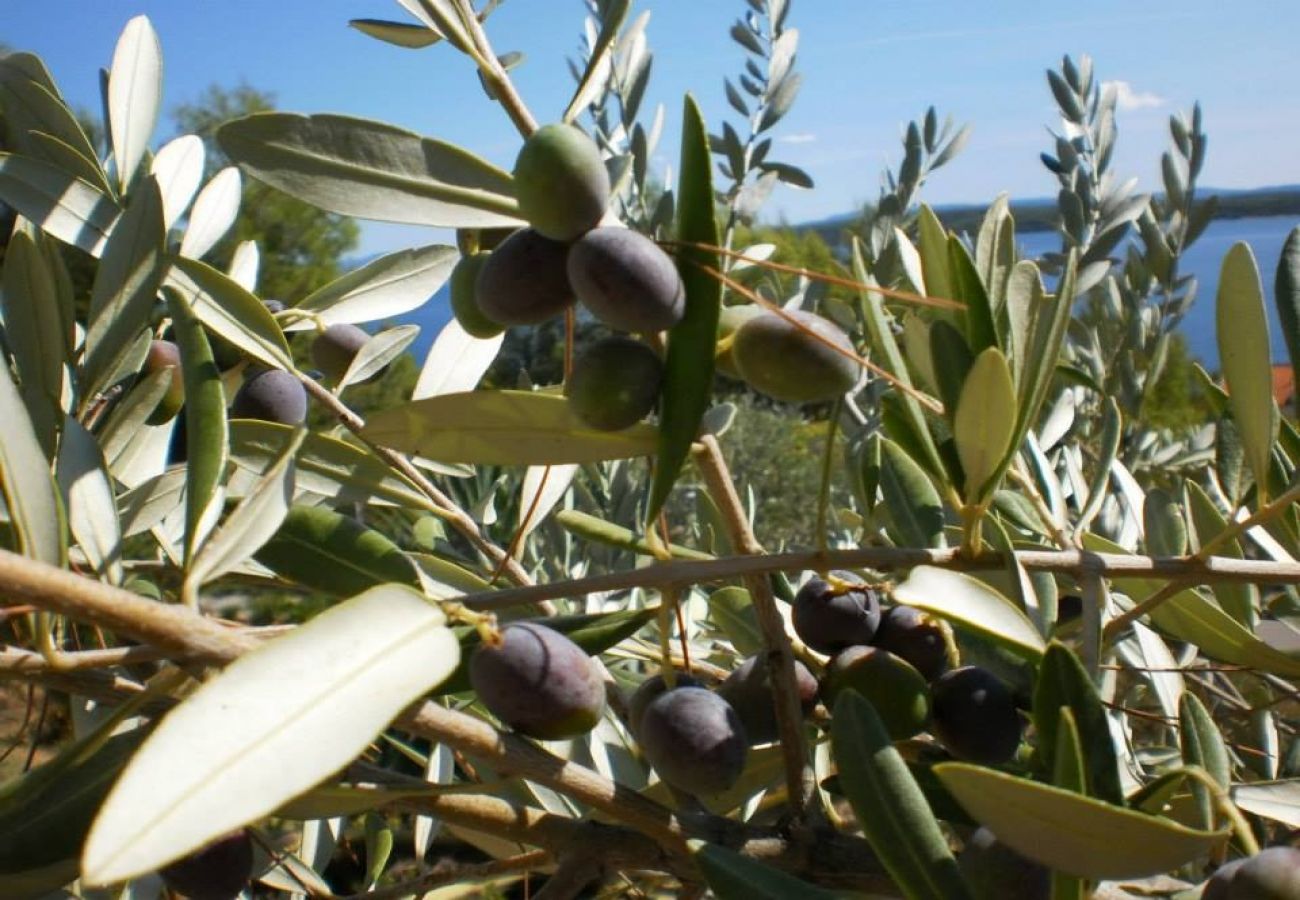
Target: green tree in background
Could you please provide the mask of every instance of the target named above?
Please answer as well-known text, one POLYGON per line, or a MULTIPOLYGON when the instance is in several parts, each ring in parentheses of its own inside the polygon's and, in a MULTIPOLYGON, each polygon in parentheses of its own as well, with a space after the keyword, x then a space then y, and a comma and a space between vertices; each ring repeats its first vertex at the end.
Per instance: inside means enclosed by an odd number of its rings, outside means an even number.
MULTIPOLYGON (((343 273, 342 258, 357 248, 360 230, 355 220, 316 208, 254 180, 245 177, 240 214, 234 227, 214 253, 214 259, 227 260, 238 242, 256 240, 260 253, 259 293, 291 305, 343 273)), ((274 95, 243 83, 232 89, 213 84, 193 102, 178 105, 172 112, 179 133, 193 133, 205 142, 207 175, 230 163, 212 138, 217 127, 230 119, 274 109, 274 95)))

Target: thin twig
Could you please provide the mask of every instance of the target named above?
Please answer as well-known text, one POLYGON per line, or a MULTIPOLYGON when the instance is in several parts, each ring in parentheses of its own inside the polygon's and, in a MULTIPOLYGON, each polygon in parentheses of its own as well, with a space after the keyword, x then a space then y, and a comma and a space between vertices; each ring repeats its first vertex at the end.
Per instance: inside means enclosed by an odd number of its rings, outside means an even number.
MULTIPOLYGON (((784 763, 788 796, 793 811, 797 817, 802 817, 815 791, 815 777, 808 762, 803 733, 802 712, 795 673, 793 652, 768 578, 760 573, 744 578, 766 647, 765 660, 773 688, 773 700, 784 763)), ((725 460, 713 435, 705 435, 700 442, 701 450, 695 454, 695 460, 713 500, 721 512, 731 543, 744 555, 760 555, 764 552, 750 527, 725 460)))
POLYGON ((477 62, 486 83, 521 135, 526 138, 537 130, 538 124, 519 94, 508 74, 500 63, 478 18, 465 0, 456 0, 463 23, 481 57, 477 62))

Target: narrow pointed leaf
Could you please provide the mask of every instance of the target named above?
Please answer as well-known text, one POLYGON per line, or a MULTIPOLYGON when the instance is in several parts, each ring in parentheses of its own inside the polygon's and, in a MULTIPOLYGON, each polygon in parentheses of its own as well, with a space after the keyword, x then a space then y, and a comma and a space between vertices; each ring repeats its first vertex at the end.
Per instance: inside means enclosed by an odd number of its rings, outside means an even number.
POLYGON ((85 340, 81 379, 82 394, 87 397, 108 386, 107 381, 139 334, 147 328, 165 269, 163 207, 156 180, 151 176, 138 183, 131 202, 105 247, 95 278, 90 301, 89 324, 85 340))
POLYGON ((645 423, 617 432, 600 432, 585 425, 573 414, 566 399, 559 395, 516 391, 475 391, 428 398, 378 413, 369 420, 364 432, 367 438, 403 452, 414 453, 442 462, 505 465, 525 465, 579 463, 652 454, 657 444, 657 429, 645 423))
POLYGON ((193 259, 200 259, 229 231, 238 215, 241 199, 242 181, 238 168, 226 167, 217 173, 200 192, 194 202, 189 221, 179 252, 181 256, 193 259))
MULTIPOLYGON (((647 542, 630 529, 609 522, 578 510, 566 509, 556 513, 556 521, 569 532, 583 539, 632 551, 642 555, 653 555, 653 550, 647 542)), ((673 544, 668 549, 675 558, 701 560, 714 559, 712 554, 673 544)))
MULTIPOLYGON (((1231 762, 1224 739, 1209 712, 1194 694, 1187 692, 1181 696, 1179 711, 1179 733, 1182 758, 1185 765, 1201 767, 1222 789, 1227 790, 1231 783, 1231 762)), ((1212 828, 1216 818, 1215 800, 1206 786, 1194 781, 1191 786, 1195 798, 1200 828, 1212 828)))
POLYGON ((378 373, 404 352, 419 334, 420 329, 419 325, 400 325, 375 334, 359 349, 339 383, 339 388, 349 385, 365 381, 378 373))
POLYGON ((1028 617, 1008 599, 984 583, 970 576, 929 566, 916 566, 894 590, 895 601, 919 608, 956 622, 966 628, 985 636, 1020 657, 1033 661, 1041 657, 1046 648, 1043 638, 1028 617))
POLYGON ((588 61, 576 86, 572 97, 561 119, 565 122, 571 122, 578 118, 589 104, 598 97, 604 86, 611 70, 612 48, 619 35, 631 6, 630 0, 615 0, 605 5, 601 21, 601 29, 591 47, 588 61))
POLYGON ((948 263, 954 291, 954 299, 965 304, 965 334, 973 353, 977 355, 987 348, 998 346, 997 333, 987 288, 983 283, 968 250, 955 235, 948 235, 948 263))
POLYGON ((412 394, 412 400, 420 400, 441 395, 472 391, 491 365, 504 341, 504 333, 488 339, 480 339, 468 334, 453 317, 448 321, 431 346, 412 394))
POLYGON ((943 506, 941 498, 922 468, 900 447, 892 441, 885 439, 881 443, 879 483, 885 505, 889 512, 890 529, 902 546, 925 547, 941 547, 944 523, 943 506))
POLYGON ((32 558, 57 566, 63 564, 64 550, 63 524, 58 495, 46 456, 39 443, 18 391, 6 365, 0 364, 0 422, 4 422, 4 438, 0 442, 0 487, 11 526, 16 534, 19 551, 32 558))
MULTIPOLYGON (((380 257, 320 288, 295 305, 295 309, 314 312, 324 326, 342 323, 360 323, 392 318, 411 312, 427 303, 446 282, 459 257, 455 248, 442 245, 432 245, 400 251, 380 257)), ((305 330, 316 327, 311 319, 304 319, 286 326, 286 331, 305 330)))
POLYGON ((62 414, 61 405, 68 358, 71 352, 71 323, 65 321, 59 301, 54 274, 47 265, 45 255, 27 232, 20 230, 11 237, 5 253, 0 295, 0 310, 3 316, 5 342, 13 355, 14 365, 33 424, 46 451, 52 454, 55 436, 62 414))
POLYGON ((1262 504, 1271 451, 1278 432, 1277 411, 1273 400, 1269 334, 1259 273, 1250 246, 1239 241, 1228 251, 1221 268, 1216 305, 1216 330, 1222 370, 1229 396, 1229 405, 1238 428, 1248 461, 1256 480, 1262 504))
POLYGON ((116 45, 108 82, 108 122, 119 186, 125 192, 148 148, 161 107, 162 85, 162 55, 157 35, 147 16, 137 16, 128 22, 116 45))
POLYGON ((562 500, 578 470, 578 466, 571 464, 558 466, 530 466, 526 472, 520 490, 519 510, 516 534, 525 536, 533 531, 544 521, 556 504, 562 500))
POLYGON ((1293 384, 1300 384, 1300 226, 1289 233, 1283 245, 1276 271, 1274 297, 1283 337, 1287 347, 1293 374, 1293 384))
POLYGON ((1017 853, 1077 877, 1095 879, 1134 879, 1163 873, 1207 855, 1226 838, 1227 831, 1197 831, 1158 816, 1148 815, 979 766, 961 763, 940 763, 933 768, 937 776, 968 812, 1017 853))
POLYGON ((169 230, 184 214, 193 200, 201 182, 204 168, 205 152, 202 140, 194 135, 183 135, 163 146, 154 158, 151 170, 160 187, 164 209, 164 226, 169 230))
POLYGON ((375 19, 354 19, 349 21, 350 26, 367 35, 395 46, 413 49, 420 49, 431 45, 442 39, 442 35, 421 25, 375 19))
POLYGON ((63 426, 57 463, 57 475, 72 537, 80 547, 97 578, 119 584, 123 580, 121 533, 113 487, 98 441, 74 417, 68 417, 63 426))
POLYGON ((285 337, 274 317, 256 297, 230 277, 201 261, 182 257, 174 257, 174 266, 168 277, 168 284, 186 297, 199 321, 214 333, 228 341, 256 360, 272 367, 293 371, 295 367, 285 337))
POLYGON ((1010 451, 1015 424, 1015 392, 1006 358, 997 347, 989 347, 977 356, 963 384, 953 420, 953 435, 966 480, 964 495, 967 503, 978 504, 988 497, 996 485, 1010 451))
POLYGON ((382 123, 337 115, 304 116, 285 113, 260 113, 227 123, 218 130, 218 141, 224 152, 252 176, 305 201, 332 212, 376 220, 445 227, 508 227, 521 224, 510 175, 460 148, 382 123))
POLYGON ((365 527, 351 517, 325 507, 300 506, 291 507, 275 534, 255 553, 255 558, 278 575, 302 586, 336 596, 345 596, 381 584, 395 582, 416 587, 418 580, 413 563, 396 545, 380 532, 365 527))
POLYGON ((842 691, 834 706, 831 730, 832 746, 842 788, 852 805, 860 827, 891 877, 909 900, 958 900, 969 897, 954 858, 925 798, 871 704, 854 691, 842 691))
POLYGON ((48 162, 14 154, 0 153, 0 198, 47 233, 96 257, 100 255, 121 210, 108 195, 93 185, 48 162))
POLYGON ((228 454, 226 404, 219 371, 214 362, 207 337, 186 300, 174 291, 167 290, 168 306, 181 356, 185 399, 184 411, 189 449, 186 470, 186 521, 184 553, 188 567, 221 510, 221 487, 228 454))
MULTIPOLYGON (((690 451, 711 400, 716 339, 722 291, 720 282, 700 267, 720 268, 716 252, 683 247, 677 255, 677 267, 686 291, 685 317, 669 332, 656 456, 645 521, 653 522, 665 504, 690 451)), ((695 100, 688 94, 684 103, 677 205, 677 235, 679 241, 714 246, 719 244, 712 183, 712 165, 706 126, 695 100)))
POLYGON ((1238 784, 1231 789, 1232 801, 1245 812, 1283 823, 1294 829, 1300 828, 1300 779, 1287 779, 1275 781, 1238 784))
POLYGON ((1070 711, 1083 752, 1083 757, 1087 770, 1087 782, 1083 792, 1111 803, 1122 804, 1124 796, 1119 778, 1118 763, 1104 707, 1096 689, 1079 659, 1068 647, 1054 641, 1047 648, 1040 665, 1033 696, 1033 721, 1040 737, 1039 749, 1048 768, 1054 768, 1062 708, 1070 711))
POLYGON ((88 836, 82 858, 85 882, 105 885, 153 870, 231 830, 266 815, 352 761, 404 707, 441 682, 458 664, 459 650, 441 612, 407 589, 388 585, 363 593, 237 659, 166 716, 133 758, 105 802, 88 836))

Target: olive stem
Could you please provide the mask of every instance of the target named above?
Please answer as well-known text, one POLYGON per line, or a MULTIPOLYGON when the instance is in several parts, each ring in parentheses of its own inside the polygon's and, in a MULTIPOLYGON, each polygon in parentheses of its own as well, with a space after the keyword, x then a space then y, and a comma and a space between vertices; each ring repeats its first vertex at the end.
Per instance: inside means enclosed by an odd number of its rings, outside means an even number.
POLYGON ((834 457, 834 445, 840 412, 842 407, 842 398, 837 398, 832 407, 828 420, 825 450, 823 456, 818 498, 816 533, 816 548, 821 551, 827 550, 827 518, 830 496, 830 487, 834 457))
MULTIPOLYGON (((815 791, 815 777, 807 758, 802 723, 802 710, 796 681, 793 650, 768 577, 755 573, 744 578, 763 636, 773 691, 773 700, 784 763, 788 799, 795 817, 803 818, 815 791)), ((720 510, 732 544, 743 554, 752 556, 764 553, 750 526, 725 460, 714 436, 703 435, 694 456, 712 498, 720 510)))
POLYGON ((472 39, 479 54, 475 60, 491 92, 505 110, 522 137, 527 138, 538 128, 538 124, 514 86, 508 74, 502 66, 492 48, 486 32, 478 18, 465 0, 455 0, 466 30, 472 39))

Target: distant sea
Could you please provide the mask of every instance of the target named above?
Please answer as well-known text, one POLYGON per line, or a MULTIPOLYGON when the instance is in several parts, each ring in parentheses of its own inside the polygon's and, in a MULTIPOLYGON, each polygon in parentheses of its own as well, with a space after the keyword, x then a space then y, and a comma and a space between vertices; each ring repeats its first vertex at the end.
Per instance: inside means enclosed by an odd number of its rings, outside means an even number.
MULTIPOLYGON (((1273 298, 1274 279, 1282 246, 1288 233, 1300 224, 1300 216, 1285 215, 1226 219, 1213 221, 1198 240, 1182 257, 1180 271, 1184 274, 1195 274, 1198 284, 1196 297, 1181 326, 1191 353, 1211 372, 1218 370, 1218 353, 1215 331, 1215 298, 1220 268, 1225 254, 1236 241, 1245 241, 1251 246, 1261 274, 1270 326, 1271 358, 1276 363, 1286 363, 1288 358, 1273 298)), ((426 304, 401 321, 421 325, 421 333, 411 350, 421 362, 437 334, 450 317, 449 302, 445 286, 426 304)), ((1039 231, 1018 235, 1022 258, 1035 258, 1046 252, 1059 250, 1059 237, 1055 232, 1039 231)))
MULTIPOLYGON (((1218 370, 1219 360, 1215 329, 1215 300, 1221 264, 1229 248, 1240 240, 1250 245, 1260 272, 1269 319, 1271 356, 1274 363, 1287 363, 1288 357, 1274 301, 1274 281, 1283 243, 1290 231, 1300 225, 1300 216, 1285 215, 1214 220, 1197 241, 1182 255, 1179 272, 1197 276, 1197 292, 1191 308, 1181 323, 1181 329, 1187 340, 1189 351, 1211 372, 1218 370)), ((1022 257, 1031 258, 1060 249, 1059 236, 1053 232, 1033 232, 1019 236, 1022 257)))

